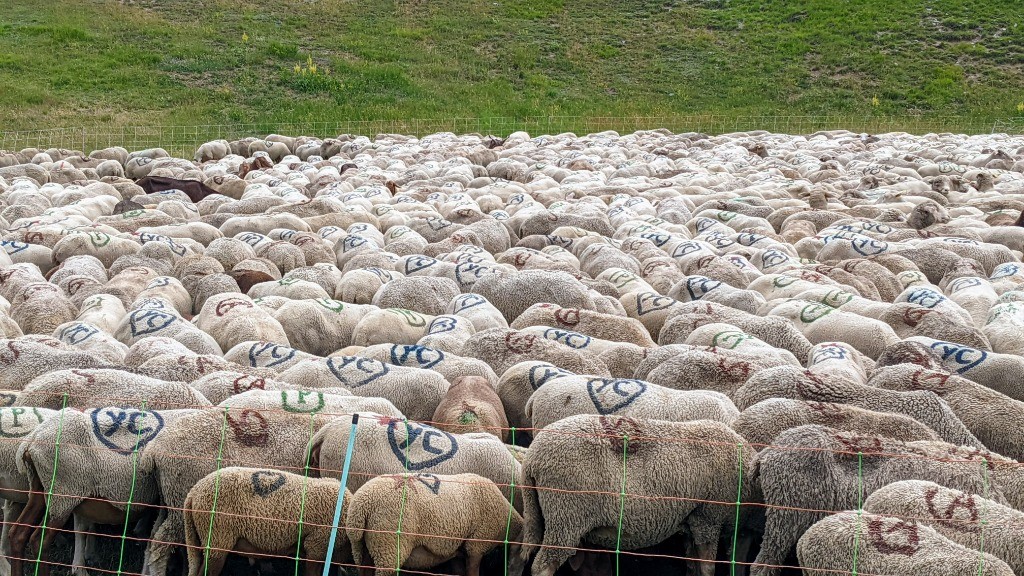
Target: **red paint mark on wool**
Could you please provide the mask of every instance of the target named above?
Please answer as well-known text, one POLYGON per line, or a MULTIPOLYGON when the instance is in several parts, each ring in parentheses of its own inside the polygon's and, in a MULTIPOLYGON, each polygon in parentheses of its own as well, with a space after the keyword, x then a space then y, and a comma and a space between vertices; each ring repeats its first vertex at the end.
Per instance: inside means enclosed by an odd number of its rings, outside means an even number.
POLYGON ((939 510, 935 501, 939 491, 940 487, 932 487, 925 491, 925 500, 928 511, 932 518, 941 524, 961 532, 970 533, 980 533, 979 518, 979 512, 974 495, 962 493, 955 496, 943 510, 939 510), (966 513, 967 518, 957 517, 956 511, 963 509, 966 513))
POLYGON ((523 354, 529 351, 533 346, 537 338, 535 335, 530 335, 518 334, 514 332, 509 332, 505 338, 505 344, 507 349, 512 352, 518 354, 523 354))
POLYGON ((231 428, 236 441, 244 446, 251 447, 264 447, 267 445, 269 436, 269 426, 264 416, 255 410, 249 409, 243 409, 238 419, 232 418, 229 412, 226 416, 227 423, 231 428))
POLYGON ((907 556, 912 556, 920 549, 920 540, 917 523, 913 521, 905 521, 890 517, 882 517, 869 520, 868 525, 868 541, 875 549, 884 554, 897 554, 907 556))

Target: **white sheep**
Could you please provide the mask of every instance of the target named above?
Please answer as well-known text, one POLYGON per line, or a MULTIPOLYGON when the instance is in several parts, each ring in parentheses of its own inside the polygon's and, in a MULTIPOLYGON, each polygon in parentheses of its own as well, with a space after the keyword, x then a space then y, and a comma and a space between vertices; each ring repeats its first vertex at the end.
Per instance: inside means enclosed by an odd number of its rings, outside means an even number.
POLYGON ((501 545, 502 540, 515 542, 507 547, 509 555, 517 554, 521 548, 517 543, 522 530, 522 516, 510 506, 502 488, 485 477, 471 473, 439 475, 428 473, 379 476, 362 485, 353 495, 345 517, 346 534, 351 544, 354 564, 364 571, 376 565, 376 574, 389 574, 399 569, 429 569, 455 557, 461 553, 465 555, 465 567, 467 576, 479 576, 482 558, 491 550, 501 545))
MULTIPOLYGON (((328 478, 309 478, 299 474, 270 469, 230 466, 212 472, 199 480, 189 491, 184 503, 185 541, 187 547, 189 576, 204 574, 219 576, 229 553, 264 555, 295 551, 305 559, 307 574, 319 573, 326 558, 336 502, 339 498, 339 481, 328 478)), ((334 556, 329 560, 345 562, 350 557, 345 529, 338 531, 334 556)), ((345 490, 343 513, 349 512, 353 495, 345 490)))
POLYGON ((987 576, 1011 576, 1014 572, 1005 562, 990 554, 955 543, 934 529, 917 520, 846 510, 818 521, 805 532, 797 544, 797 558, 805 574, 817 576, 847 570, 856 565, 858 571, 869 574, 903 574, 911 576, 921 576, 935 573, 936 565, 940 565, 943 574, 962 576, 980 575, 987 576))

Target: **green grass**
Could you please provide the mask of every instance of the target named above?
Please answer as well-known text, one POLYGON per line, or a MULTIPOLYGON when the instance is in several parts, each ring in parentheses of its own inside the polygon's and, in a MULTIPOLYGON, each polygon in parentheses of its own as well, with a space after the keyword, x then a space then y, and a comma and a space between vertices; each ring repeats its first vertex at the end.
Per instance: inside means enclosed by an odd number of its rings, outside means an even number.
POLYGON ((7 131, 59 126, 129 126, 537 116, 826 115, 847 117, 968 116, 987 121, 1021 115, 1018 106, 1024 99, 1024 21, 1015 2, 992 0, 690 0, 589 0, 405 0, 398 2, 275 0, 226 1, 153 0, 124 4, 103 0, 14 0, 0 16, 0 128, 7 131), (302 72, 309 58, 318 72, 302 72))

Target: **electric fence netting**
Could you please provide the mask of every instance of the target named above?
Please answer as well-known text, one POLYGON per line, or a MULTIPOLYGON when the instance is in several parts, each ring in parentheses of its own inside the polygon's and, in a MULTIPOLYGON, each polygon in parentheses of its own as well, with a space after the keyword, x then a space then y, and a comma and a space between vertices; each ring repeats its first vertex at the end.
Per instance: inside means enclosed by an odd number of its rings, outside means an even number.
POLYGON ((45 128, 32 130, 0 130, 0 149, 14 152, 29 148, 61 148, 86 152, 120 145, 130 151, 161 147, 173 156, 190 158, 202 143, 219 139, 234 139, 278 134, 324 138, 347 134, 373 136, 380 134, 399 134, 419 137, 444 132, 459 134, 474 133, 503 137, 517 131, 524 131, 533 136, 571 132, 579 135, 610 131, 629 133, 642 130, 665 129, 675 133, 697 132, 715 135, 751 131, 793 134, 810 134, 825 130, 848 130, 859 133, 878 134, 891 132, 984 134, 1006 133, 1012 135, 1024 135, 1024 117, 993 119, 985 117, 918 116, 768 115, 740 116, 703 114, 667 116, 548 116, 326 121, 268 122, 241 124, 165 125, 126 126, 108 125, 45 128))
MULTIPOLYGON (((894 459, 914 460, 977 470, 981 498, 998 499, 994 474, 1024 474, 1024 465, 977 449, 947 456, 863 449, 856 445, 844 451, 717 442, 699 438, 642 436, 632 430, 599 435, 512 427, 492 432, 508 432, 512 445, 530 435, 565 434, 581 445, 601 444, 616 464, 615 480, 597 491, 567 491, 556 486, 534 485, 521 469, 531 457, 507 444, 508 461, 500 465, 500 477, 483 480, 497 487, 507 501, 494 518, 495 532, 486 538, 474 533, 452 533, 443 522, 426 531, 424 522, 410 523, 425 494, 460 489, 461 479, 431 472, 457 452, 460 444, 480 440, 480 436, 458 436, 431 426, 435 423, 330 410, 319 393, 293 397, 282 391, 282 406, 257 409, 222 406, 154 405, 128 398, 77 398, 68 391, 39 407, 0 407, 0 453, 26 455, 24 463, 1 462, 0 476, 12 477, 27 467, 31 481, 21 487, 5 485, 5 533, 11 545, 2 552, 15 571, 31 570, 34 575, 81 567, 82 556, 69 562, 52 546, 59 538, 79 545, 93 538, 112 542, 111 552, 89 571, 133 576, 143 571, 137 552, 144 547, 167 546, 187 553, 193 574, 219 574, 229 554, 238 551, 254 559, 286 563, 294 574, 328 574, 333 569, 382 569, 386 572, 432 575, 462 573, 444 558, 409 554, 411 546, 441 549, 446 541, 463 550, 471 543, 490 551, 481 573, 510 575, 526 553, 553 546, 606 564, 617 574, 630 574, 654 562, 705 565, 734 576, 754 567, 747 518, 781 508, 816 521, 839 512, 853 513, 855 522, 848 569, 817 568, 820 573, 881 574, 864 568, 867 556, 926 554, 918 526, 946 525, 977 536, 977 572, 985 574, 989 542, 1018 535, 1024 526, 992 521, 985 503, 972 498, 929 508, 931 516, 887 516, 883 523, 863 509, 872 481, 869 472, 894 459), (785 451, 808 459, 825 453, 850 462, 856 476, 855 488, 844 499, 852 504, 838 509, 787 507, 745 495, 756 471, 749 468, 751 451, 785 451), (558 499, 585 494, 614 512, 606 527, 614 546, 600 547, 581 541, 572 547, 524 541, 525 531, 518 530, 523 501, 530 490, 541 496, 541 509, 558 499), (721 479, 737 497, 718 501, 642 488, 651 485, 643 445, 683 443, 700 447, 704 453, 725 455, 733 469, 721 479), (684 502, 692 510, 718 509, 726 519, 715 558, 692 553, 681 537, 640 548, 633 547, 636 510, 677 506, 684 502), (375 477, 394 479, 398 506, 381 510, 390 521, 382 525, 350 525, 352 507, 360 498, 359 488, 375 477), (140 531, 133 523, 150 516, 183 519, 193 532, 184 542, 159 539, 160 530, 140 531), (186 470, 212 481, 212 497, 194 497, 200 487, 158 485, 180 478, 161 466, 186 470), (159 436, 181 434, 185 422, 206 421, 206 440, 189 428, 184 437, 195 444, 169 454, 159 436), (101 503, 109 511, 103 521, 114 522, 115 532, 102 532, 87 522, 72 521, 71 512, 92 518, 101 503), (86 478, 110 490, 90 493, 69 493, 73 478, 86 478), (349 536, 356 529, 371 553, 355 563, 349 536), (387 473, 370 470, 383 455, 398 456, 387 473), (339 443, 315 442, 327 428, 338 433, 339 443), (236 524, 247 542, 224 540, 236 524), (183 504, 166 498, 174 490, 190 492, 183 504), (296 453, 289 455, 277 437, 289 436, 296 453), (82 467, 112 459, 119 464, 109 469, 82 467), (378 444, 366 430, 386 429, 378 444), (238 506, 245 498, 256 503, 257 509, 238 506), (324 500, 324 485, 335 487, 324 500), (375 542, 390 542, 385 553, 375 542)), ((702 464, 697 462, 671 464, 678 475, 702 464)), ((468 510, 476 503, 466 497, 460 504, 468 510)), ((587 475, 587 470, 565 470, 567 474, 587 475)), ((597 514, 597 510, 578 510, 582 515, 597 514)))

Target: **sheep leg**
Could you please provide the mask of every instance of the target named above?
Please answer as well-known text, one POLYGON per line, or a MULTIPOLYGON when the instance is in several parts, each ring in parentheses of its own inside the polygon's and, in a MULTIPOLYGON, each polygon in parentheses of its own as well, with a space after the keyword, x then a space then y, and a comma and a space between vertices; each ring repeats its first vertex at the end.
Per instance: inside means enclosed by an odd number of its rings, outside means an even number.
MULTIPOLYGON (((160 529, 167 516, 166 510, 161 507, 157 513, 149 534, 151 541, 154 540, 157 533, 160 529)), ((144 551, 143 562, 141 570, 141 574, 145 576, 152 574, 151 567, 151 545, 147 545, 144 551)), ((141 537, 146 536, 146 533, 137 532, 136 536, 141 537)), ((137 524, 136 529, 140 528, 137 524)))
POLYGON ((180 513, 176 512, 168 512, 163 521, 155 529, 147 550, 148 564, 148 574, 152 576, 166 576, 172 555, 176 552, 175 544, 184 544, 184 538, 183 529, 184 521, 180 513))
POLYGON ((466 561, 466 570, 465 572, 466 576, 479 576, 482 559, 483 557, 473 554, 467 556, 466 561))
POLYGON ((784 564, 790 551, 794 549, 798 539, 812 524, 823 516, 798 511, 772 508, 766 511, 765 531, 762 544, 751 570, 751 576, 778 576, 782 572, 780 567, 784 564))
POLYGON ((700 568, 701 576, 714 576, 716 566, 715 562, 717 554, 717 542, 713 543, 709 543, 697 544, 697 557, 701 559, 700 568))
POLYGON ((228 555, 228 551, 220 550, 210 549, 207 556, 208 568, 206 572, 206 576, 219 576, 225 565, 228 555))
POLYGON ((369 551, 369 558, 373 558, 373 563, 376 567, 375 576, 391 576, 396 573, 398 568, 405 564, 417 544, 408 537, 403 539, 399 542, 389 534, 371 534, 367 533, 364 537, 364 542, 367 546, 369 551))
POLYGON ((95 538, 90 533, 93 527, 93 524, 81 518, 78 514, 74 514, 74 549, 71 573, 75 576, 88 576, 86 559, 87 551, 95 543, 95 538))
POLYGON ((305 576, 318 576, 322 574, 324 562, 313 560, 306 560, 305 563, 305 571, 304 569, 305 576))
POLYGON ((754 544, 754 538, 752 534, 746 533, 741 533, 737 539, 735 550, 735 557, 737 564, 737 573, 741 576, 748 576, 750 569, 750 565, 746 563, 748 560, 750 551, 754 544))
POLYGON ((28 501, 15 523, 11 526, 9 535, 11 550, 10 562, 12 575, 19 576, 23 573, 23 563, 26 545, 33 531, 33 527, 42 520, 46 505, 45 496, 38 478, 33 475, 32 479, 32 485, 28 501))
POLYGON ((726 512, 724 508, 712 505, 703 505, 694 510, 686 520, 693 540, 692 544, 695 552, 695 557, 699 560, 698 571, 702 576, 714 576, 716 566, 715 561, 717 557, 718 547, 722 526, 726 512))
POLYGON ((360 551, 361 557, 357 561, 355 557, 355 551, 353 554, 353 560, 356 565, 358 576, 375 576, 374 560, 370 553, 365 540, 367 533, 364 533, 359 545, 361 549, 360 551))
POLYGON ((29 542, 31 548, 39 551, 37 556, 38 568, 38 576, 49 576, 51 567, 49 560, 51 547, 58 530, 63 528, 67 521, 66 517, 51 516, 47 521, 45 527, 41 526, 34 531, 29 542))
POLYGON ((25 504, 8 500, 4 502, 3 511, 4 511, 2 532, 0 532, 0 576, 10 576, 10 563, 8 559, 11 555, 10 530, 25 506, 25 504))
POLYGON ((573 526, 573 519, 567 519, 560 522, 556 521, 546 524, 543 543, 540 550, 535 557, 532 572, 533 576, 554 576, 555 572, 574 554, 576 548, 590 530, 589 526, 585 527, 573 526))

